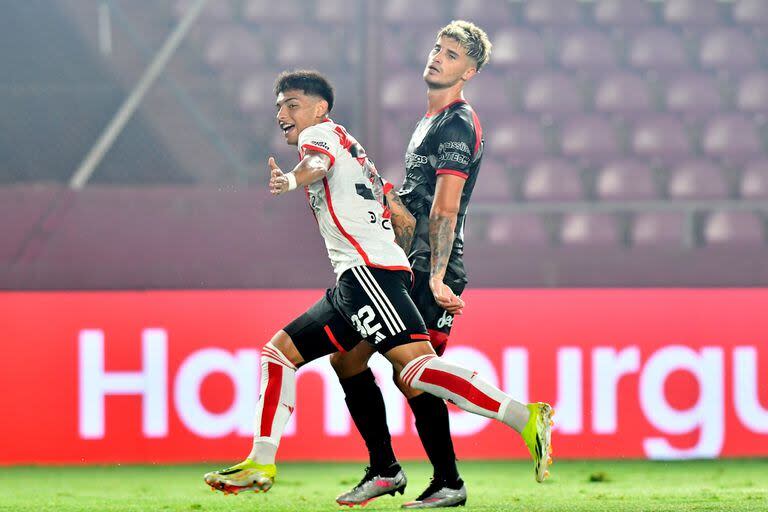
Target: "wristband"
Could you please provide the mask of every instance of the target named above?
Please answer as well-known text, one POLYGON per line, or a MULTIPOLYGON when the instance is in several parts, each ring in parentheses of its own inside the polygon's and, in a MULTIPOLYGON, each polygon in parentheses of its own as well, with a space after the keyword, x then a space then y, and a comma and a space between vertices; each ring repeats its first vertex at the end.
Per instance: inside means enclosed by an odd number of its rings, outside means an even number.
POLYGON ((293 172, 290 172, 285 175, 288 181, 288 192, 297 188, 297 183, 295 175, 293 172))

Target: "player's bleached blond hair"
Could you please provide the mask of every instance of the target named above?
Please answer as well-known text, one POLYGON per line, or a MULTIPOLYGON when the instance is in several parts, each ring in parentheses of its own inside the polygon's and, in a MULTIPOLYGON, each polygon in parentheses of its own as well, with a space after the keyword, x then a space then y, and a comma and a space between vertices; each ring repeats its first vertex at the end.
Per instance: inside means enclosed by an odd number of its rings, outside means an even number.
POLYGON ((436 38, 438 39, 443 36, 449 37, 457 41, 464 49, 467 55, 475 61, 478 72, 489 61, 492 47, 492 45, 485 31, 480 28, 471 22, 463 20, 453 20, 452 22, 441 29, 436 38))

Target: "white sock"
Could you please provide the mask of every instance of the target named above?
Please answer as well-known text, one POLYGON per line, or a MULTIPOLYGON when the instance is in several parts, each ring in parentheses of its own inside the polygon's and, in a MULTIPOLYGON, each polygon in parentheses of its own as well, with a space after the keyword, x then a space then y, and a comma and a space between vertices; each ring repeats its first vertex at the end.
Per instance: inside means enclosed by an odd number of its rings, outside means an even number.
POLYGON ((406 384, 444 399, 466 411, 499 420, 520 433, 529 419, 529 411, 525 405, 514 400, 508 395, 483 379, 476 372, 448 362, 433 355, 425 355, 412 360, 403 369, 400 376, 406 384))
POLYGON ((261 389, 254 422, 254 430, 253 447, 248 457, 259 464, 274 464, 276 452, 284 429, 295 406, 296 376, 296 367, 270 342, 264 346, 261 357, 261 389))

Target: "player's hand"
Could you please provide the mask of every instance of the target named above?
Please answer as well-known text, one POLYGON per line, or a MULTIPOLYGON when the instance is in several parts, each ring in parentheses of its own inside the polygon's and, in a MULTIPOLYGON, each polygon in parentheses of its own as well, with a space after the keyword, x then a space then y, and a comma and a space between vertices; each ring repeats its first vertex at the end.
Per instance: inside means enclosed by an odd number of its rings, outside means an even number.
POLYGON ((448 311, 449 314, 454 315, 459 315, 463 314, 463 309, 465 305, 464 301, 458 296, 441 280, 437 278, 430 278, 429 284, 436 302, 439 306, 448 311))
POLYGON ((274 157, 269 157, 268 164, 270 172, 270 176, 269 187, 271 194, 275 196, 280 195, 288 191, 289 187, 289 183, 285 175, 277 165, 275 161, 274 157))

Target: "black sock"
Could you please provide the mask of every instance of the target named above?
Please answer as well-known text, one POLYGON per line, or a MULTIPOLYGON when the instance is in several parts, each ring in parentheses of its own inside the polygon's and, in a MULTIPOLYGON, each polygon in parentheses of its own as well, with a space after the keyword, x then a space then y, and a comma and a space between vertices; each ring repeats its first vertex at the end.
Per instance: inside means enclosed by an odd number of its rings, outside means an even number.
POLYGON ((373 471, 390 472, 399 470, 399 466, 392 467, 397 462, 392 448, 390 435, 386 421, 386 412, 383 397, 370 368, 354 376, 339 380, 345 393, 345 400, 352 418, 357 428, 364 440, 369 451, 370 465, 373 471))
POLYGON ((408 401, 415 418, 417 430, 428 457, 434 468, 434 477, 445 482, 451 487, 456 486, 460 481, 453 444, 450 434, 449 421, 447 406, 443 400, 433 395, 424 393, 408 401))

